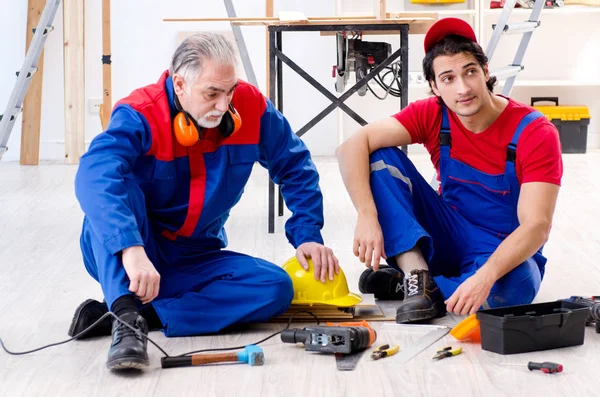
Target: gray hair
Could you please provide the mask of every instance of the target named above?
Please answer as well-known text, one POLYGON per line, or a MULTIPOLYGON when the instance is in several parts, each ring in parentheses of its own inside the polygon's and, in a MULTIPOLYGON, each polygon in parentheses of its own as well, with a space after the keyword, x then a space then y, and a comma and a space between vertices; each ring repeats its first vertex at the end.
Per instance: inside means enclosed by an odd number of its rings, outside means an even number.
POLYGON ((183 41, 176 50, 174 54, 169 68, 169 72, 171 76, 176 73, 182 76, 189 85, 193 84, 200 74, 204 63, 208 60, 213 60, 222 65, 236 65, 236 53, 232 44, 226 37, 221 34, 209 32, 205 32, 191 35, 183 41))

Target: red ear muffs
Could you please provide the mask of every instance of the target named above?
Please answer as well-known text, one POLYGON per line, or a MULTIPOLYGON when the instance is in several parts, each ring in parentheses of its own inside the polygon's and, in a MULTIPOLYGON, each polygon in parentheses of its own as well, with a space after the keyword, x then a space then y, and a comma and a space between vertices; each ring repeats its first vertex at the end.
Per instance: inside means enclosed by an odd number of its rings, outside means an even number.
POLYGON ((228 110, 223 116, 222 120, 218 127, 221 134, 226 138, 232 135, 237 132, 241 128, 242 124, 241 118, 239 114, 230 102, 228 110))

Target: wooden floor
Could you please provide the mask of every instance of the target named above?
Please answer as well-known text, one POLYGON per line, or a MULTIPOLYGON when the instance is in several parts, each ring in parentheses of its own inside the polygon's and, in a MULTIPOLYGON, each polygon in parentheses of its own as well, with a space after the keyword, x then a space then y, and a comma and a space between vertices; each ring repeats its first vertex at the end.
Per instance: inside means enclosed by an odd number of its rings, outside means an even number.
MULTIPOLYGON (((336 371, 334 357, 310 353, 274 338, 263 344, 266 362, 262 368, 236 364, 161 370, 159 351, 150 345, 151 366, 141 374, 113 374, 104 368, 110 337, 70 343, 24 356, 9 356, 0 350, 0 396, 245 396, 413 396, 595 396, 599 394, 600 337, 588 326, 584 346, 526 354, 506 356, 484 351, 478 345, 463 345, 463 355, 435 362, 431 358, 439 347, 459 344, 449 335, 405 365, 395 364, 394 357, 372 362, 366 354, 353 372, 336 371), (530 361, 554 361, 564 364, 564 373, 552 376, 501 363, 524 364, 530 361)), ((58 164, 43 164, 37 167, 23 167, 15 163, 0 163, 0 336, 10 350, 21 351, 64 339, 74 310, 81 301, 90 297, 101 298, 99 287, 87 274, 81 261, 79 238, 82 215, 73 193, 73 179, 77 167, 58 164)), ((549 258, 546 275, 536 302, 550 301, 574 295, 600 295, 600 151, 584 155, 564 155, 565 174, 551 237, 545 252, 549 258)), ((275 234, 267 235, 267 174, 257 166, 241 202, 234 210, 227 226, 231 248, 281 264, 295 253, 282 234, 284 218, 277 219, 275 234)), ((358 293, 356 283, 363 268, 350 251, 355 222, 355 212, 341 182, 335 158, 316 158, 325 199, 326 223, 323 236, 339 258, 352 290, 358 293)), ((279 324, 267 324, 220 336, 166 339, 159 331, 150 335, 170 353, 177 354, 194 349, 250 344, 281 328, 279 324)), ((379 332, 377 344, 392 343, 405 348, 429 331, 400 329, 373 323, 379 332)), ((412 155, 413 161, 428 180, 433 175, 429 160, 425 155, 412 155)), ((439 322, 453 326, 459 317, 447 316, 439 322)))

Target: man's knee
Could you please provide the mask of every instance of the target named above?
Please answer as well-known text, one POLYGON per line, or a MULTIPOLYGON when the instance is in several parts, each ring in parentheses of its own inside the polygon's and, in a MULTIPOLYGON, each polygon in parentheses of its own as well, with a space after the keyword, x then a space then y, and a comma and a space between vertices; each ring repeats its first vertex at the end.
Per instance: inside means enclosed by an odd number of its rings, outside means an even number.
POLYGON ((263 279, 260 289, 258 299, 262 300, 265 308, 272 309, 269 317, 281 314, 288 309, 292 301, 294 294, 292 281, 288 274, 281 268, 273 265, 263 279))
POLYGON ((274 315, 277 315, 282 313, 288 309, 293 299, 294 293, 292 281, 288 274, 282 271, 279 278, 277 280, 273 285, 272 290, 272 294, 274 301, 274 306, 280 307, 279 308, 274 315))
POLYGON ((369 157, 369 162, 371 165, 371 169, 375 165, 379 163, 384 164, 389 164, 396 165, 404 163, 409 160, 405 153, 396 147, 385 147, 376 150, 371 153, 369 157))
POLYGON ((541 277, 539 269, 534 260, 530 258, 495 283, 486 302, 491 308, 498 307, 519 305, 531 303, 537 294, 539 290, 541 282, 541 277))
POLYGON ((406 188, 406 192, 412 195, 415 184, 420 185, 424 180, 406 154, 396 147, 388 147, 379 149, 371 153, 369 161, 370 169, 370 176, 371 188, 376 191, 381 189, 385 190, 394 189, 392 186, 399 186, 406 188))

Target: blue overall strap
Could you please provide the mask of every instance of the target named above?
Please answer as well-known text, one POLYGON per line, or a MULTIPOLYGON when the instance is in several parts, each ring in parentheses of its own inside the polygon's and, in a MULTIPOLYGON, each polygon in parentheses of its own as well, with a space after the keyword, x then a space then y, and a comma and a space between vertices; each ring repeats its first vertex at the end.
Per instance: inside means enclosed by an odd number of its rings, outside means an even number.
POLYGON ((516 152, 517 144, 521 134, 526 127, 533 121, 540 117, 545 117, 542 113, 538 111, 533 111, 525 116, 520 122, 507 148, 506 172, 515 172, 516 152))
POLYGON ((442 104, 441 106, 442 114, 442 120, 440 132, 439 136, 440 138, 440 154, 441 158, 450 158, 449 152, 450 154, 451 141, 450 126, 449 122, 448 113, 446 106, 442 104))

